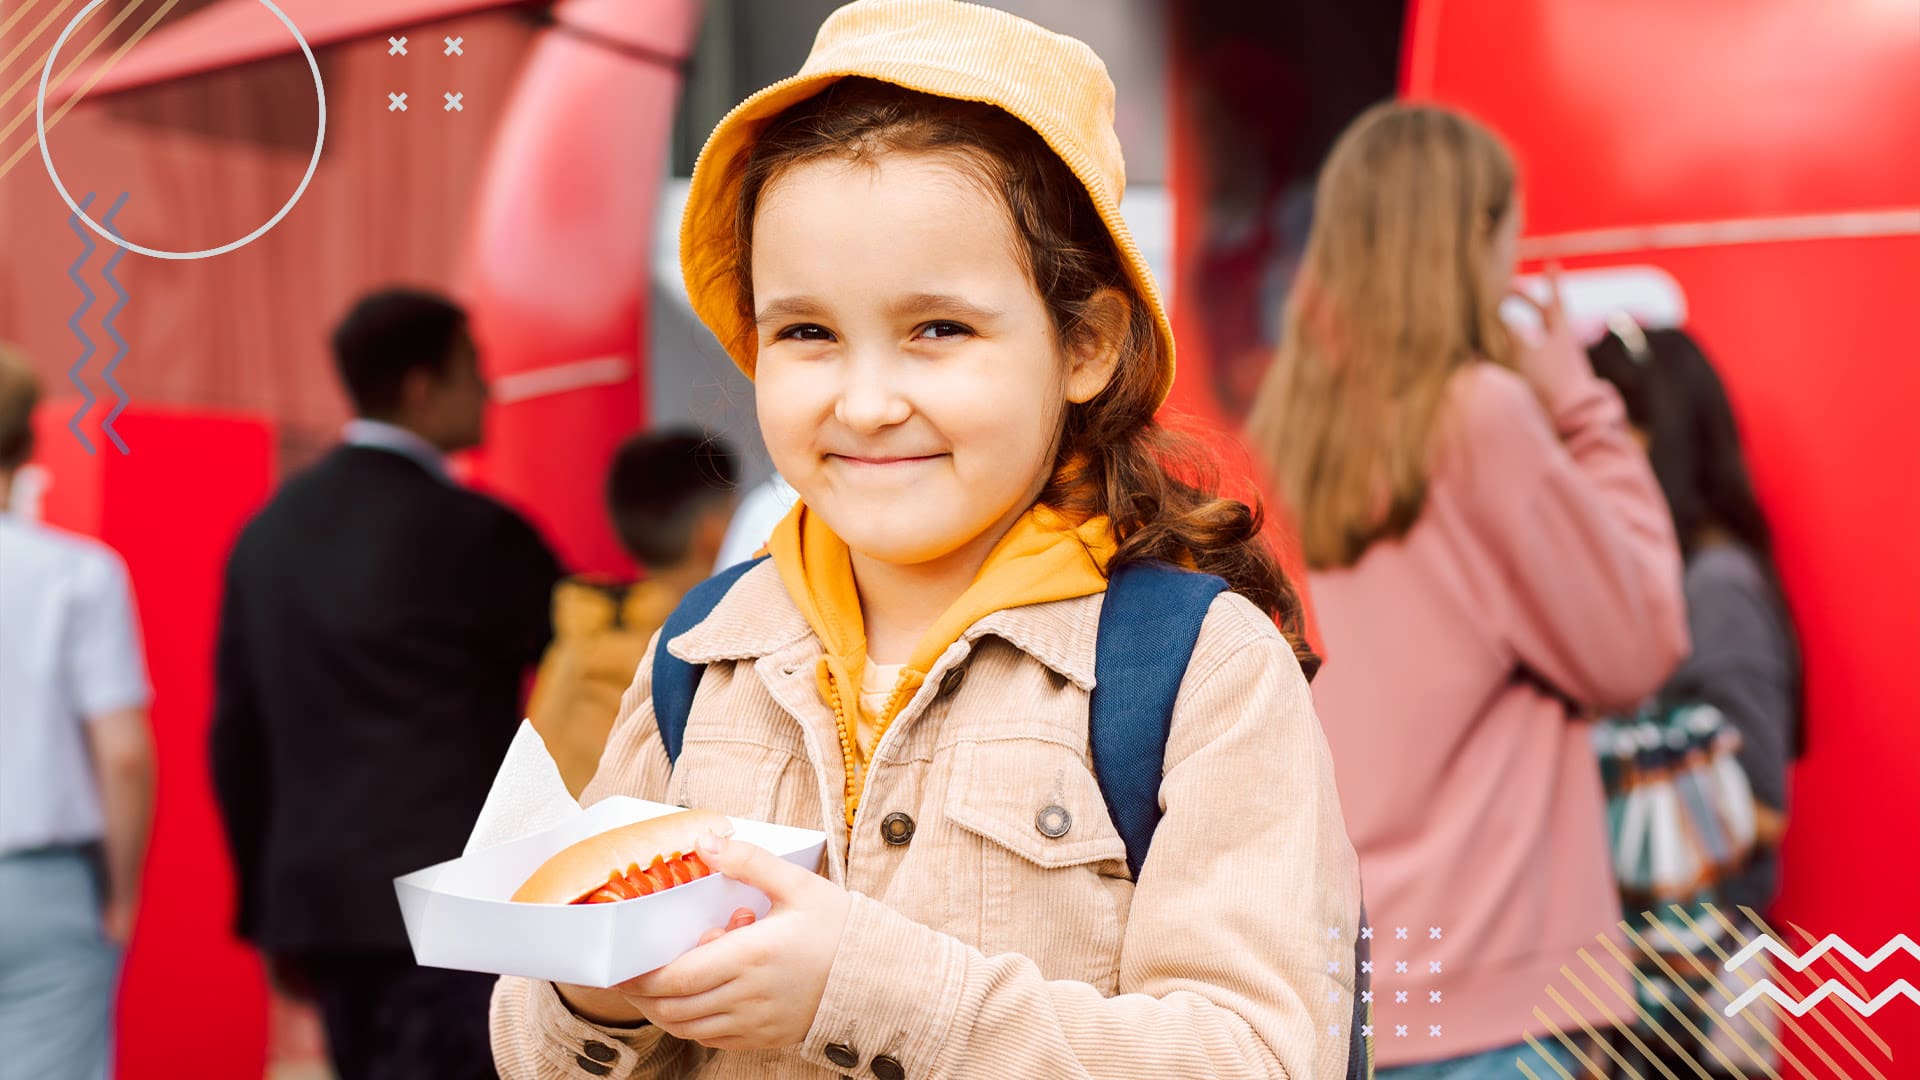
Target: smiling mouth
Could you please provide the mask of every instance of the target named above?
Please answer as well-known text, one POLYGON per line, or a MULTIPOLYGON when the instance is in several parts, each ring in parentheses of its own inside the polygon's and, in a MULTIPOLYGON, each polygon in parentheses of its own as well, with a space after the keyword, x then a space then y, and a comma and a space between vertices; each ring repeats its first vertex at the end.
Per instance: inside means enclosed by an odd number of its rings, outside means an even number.
POLYGON ((942 455, 871 457, 837 454, 828 454, 829 458, 850 464, 868 466, 888 466, 903 465, 930 461, 942 455))

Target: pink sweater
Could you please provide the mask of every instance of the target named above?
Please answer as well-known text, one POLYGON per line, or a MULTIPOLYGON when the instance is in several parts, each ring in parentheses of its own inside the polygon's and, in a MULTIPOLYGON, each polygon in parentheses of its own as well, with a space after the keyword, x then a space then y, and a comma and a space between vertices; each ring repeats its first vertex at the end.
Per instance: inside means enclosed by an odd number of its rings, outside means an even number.
POLYGON ((1605 841, 1602 789, 1581 709, 1627 707, 1658 688, 1687 652, 1679 556, 1667 508, 1644 456, 1631 439, 1619 398, 1575 360, 1542 399, 1514 372, 1481 362, 1454 375, 1438 436, 1428 498, 1418 523, 1402 541, 1376 543, 1353 567, 1310 575, 1328 660, 1312 688, 1331 745, 1345 818, 1358 852, 1373 939, 1376 1061, 1381 1067, 1438 1060, 1510 1044, 1549 1029, 1532 1014, 1536 1005, 1568 1031, 1578 1028, 1545 992, 1551 982, 1596 1025, 1606 1020, 1559 972, 1567 964, 1618 1014, 1627 1009, 1577 954, 1583 947, 1620 983, 1623 975, 1595 935, 1624 940, 1605 841))

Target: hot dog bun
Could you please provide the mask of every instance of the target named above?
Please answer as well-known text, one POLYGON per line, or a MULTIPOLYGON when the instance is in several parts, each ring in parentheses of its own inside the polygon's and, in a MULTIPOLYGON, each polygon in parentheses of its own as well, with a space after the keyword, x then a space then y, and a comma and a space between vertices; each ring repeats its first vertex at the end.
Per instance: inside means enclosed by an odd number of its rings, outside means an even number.
POLYGON ((685 810, 610 829, 568 846, 545 861, 510 898, 515 902, 570 904, 607 885, 610 874, 624 871, 637 864, 643 871, 658 858, 672 859, 695 852, 698 838, 709 831, 728 833, 732 829, 725 815, 703 810, 685 810))

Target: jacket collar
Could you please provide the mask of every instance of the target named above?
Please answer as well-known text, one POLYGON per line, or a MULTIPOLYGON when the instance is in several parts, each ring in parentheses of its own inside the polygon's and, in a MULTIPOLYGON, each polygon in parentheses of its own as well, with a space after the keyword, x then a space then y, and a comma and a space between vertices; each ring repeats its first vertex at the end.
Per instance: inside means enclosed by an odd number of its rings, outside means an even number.
POLYGON ((343 430, 342 439, 346 445, 382 450, 412 460, 438 479, 451 483, 451 476, 444 455, 426 439, 415 432, 401 426, 363 417, 348 421, 343 430))
MULTIPOLYGON (((808 639, 814 652, 820 648, 807 621, 789 596, 778 570, 769 558, 742 575, 705 620, 664 645, 672 655, 689 663, 703 664, 725 660, 758 659, 808 639)), ((960 640, 970 649, 983 636, 998 636, 1085 691, 1092 690, 1098 610, 1103 594, 1095 595, 1004 609, 985 616, 966 629, 960 640)))

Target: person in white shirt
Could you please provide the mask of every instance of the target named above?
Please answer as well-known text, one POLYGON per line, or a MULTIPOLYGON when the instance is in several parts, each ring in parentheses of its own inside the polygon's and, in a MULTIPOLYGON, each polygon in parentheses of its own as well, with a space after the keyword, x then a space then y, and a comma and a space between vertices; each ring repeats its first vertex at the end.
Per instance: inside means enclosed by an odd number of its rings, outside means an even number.
POLYGON ((9 510, 14 484, 32 449, 32 413, 39 397, 38 379, 24 360, 0 347, 0 913, 0 1067, 7 1075, 103 1078, 109 1074, 113 1006, 121 953, 133 929, 152 818, 155 765, 148 715, 151 696, 127 573, 121 557, 101 543, 39 524, 9 510))

